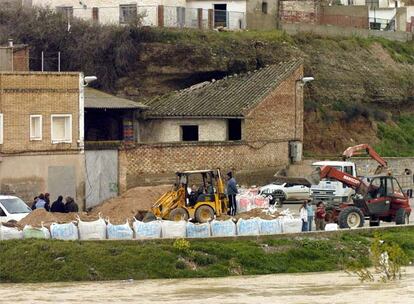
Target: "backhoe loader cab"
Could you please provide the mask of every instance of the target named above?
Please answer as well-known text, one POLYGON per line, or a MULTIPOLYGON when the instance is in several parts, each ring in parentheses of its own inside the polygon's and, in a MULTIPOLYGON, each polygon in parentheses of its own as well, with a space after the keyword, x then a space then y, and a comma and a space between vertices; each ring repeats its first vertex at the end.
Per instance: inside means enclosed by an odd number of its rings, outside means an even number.
POLYGON ((228 208, 228 200, 224 191, 224 182, 221 175, 220 170, 203 170, 176 172, 177 178, 176 183, 171 191, 164 194, 152 207, 152 211, 156 217, 175 221, 180 220, 194 219, 198 222, 203 223, 213 219, 214 215, 219 216, 223 213, 226 213, 228 208))

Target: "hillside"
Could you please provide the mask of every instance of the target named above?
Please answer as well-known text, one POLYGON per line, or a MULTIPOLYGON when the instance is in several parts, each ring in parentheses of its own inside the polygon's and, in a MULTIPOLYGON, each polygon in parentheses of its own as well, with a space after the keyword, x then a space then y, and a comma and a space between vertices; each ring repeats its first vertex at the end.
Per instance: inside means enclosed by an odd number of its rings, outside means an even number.
POLYGON ((414 155, 414 140, 410 133, 414 124, 414 44, 394 42, 378 39, 342 38, 324 38, 303 34, 291 37, 279 31, 263 32, 205 32, 194 30, 161 29, 132 26, 120 27, 100 26, 74 20, 68 33, 67 23, 62 16, 45 11, 22 10, 2 7, 0 11, 0 44, 12 36, 17 42, 31 44, 31 68, 40 69, 40 52, 44 51, 46 55, 46 68, 56 70, 57 51, 61 52, 63 70, 80 70, 98 76, 97 86, 107 91, 137 100, 183 88, 203 81, 222 78, 226 75, 244 72, 292 58, 305 58, 305 74, 316 78, 307 88, 305 94, 305 155, 335 155, 351 144, 366 142, 373 144, 385 155, 414 155))

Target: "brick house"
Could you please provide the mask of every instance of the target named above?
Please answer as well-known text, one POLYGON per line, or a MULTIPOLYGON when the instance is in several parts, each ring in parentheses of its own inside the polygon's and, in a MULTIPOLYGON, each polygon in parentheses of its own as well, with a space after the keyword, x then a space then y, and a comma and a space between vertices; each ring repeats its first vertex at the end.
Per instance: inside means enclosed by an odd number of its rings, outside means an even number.
POLYGON ((77 73, 4 72, 0 72, 0 185, 1 193, 15 194, 21 197, 26 201, 31 201, 35 195, 41 192, 50 192, 53 199, 60 194, 73 196, 82 208, 84 197, 84 166, 83 143, 83 88, 82 84, 83 74, 77 73))
MULTIPOLYGON (((232 169, 236 171, 240 182, 253 183, 271 180, 276 170, 288 165, 291 159, 291 147, 298 148, 301 155, 301 144, 303 140, 303 86, 301 80, 303 76, 302 61, 293 60, 282 64, 271 65, 256 71, 242 75, 234 75, 218 81, 203 83, 175 93, 162 96, 145 102, 149 107, 139 122, 140 142, 119 151, 119 180, 121 192, 133 186, 158 182, 169 182, 175 171, 212 168, 232 169)), ((300 155, 294 157, 300 160, 300 155)))

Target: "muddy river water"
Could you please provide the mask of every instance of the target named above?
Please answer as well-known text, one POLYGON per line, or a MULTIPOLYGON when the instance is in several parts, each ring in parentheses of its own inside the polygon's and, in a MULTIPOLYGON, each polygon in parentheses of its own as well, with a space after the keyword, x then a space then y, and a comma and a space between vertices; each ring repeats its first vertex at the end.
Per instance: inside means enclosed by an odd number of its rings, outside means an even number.
POLYGON ((338 303, 379 304, 402 303, 407 304, 414 303, 414 267, 407 267, 402 281, 383 283, 360 283, 356 277, 342 272, 295 274, 287 274, 206 279, 182 279, 160 280, 69 283, 33 284, 0 284, 0 303, 148 303, 292 303, 312 303, 325 304, 338 303))

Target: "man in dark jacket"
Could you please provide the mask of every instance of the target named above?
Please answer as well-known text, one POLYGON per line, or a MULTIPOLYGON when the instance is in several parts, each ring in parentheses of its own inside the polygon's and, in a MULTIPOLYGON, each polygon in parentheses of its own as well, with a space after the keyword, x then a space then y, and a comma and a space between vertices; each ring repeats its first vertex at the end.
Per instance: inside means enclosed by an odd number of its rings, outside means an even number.
POLYGON ((233 216, 236 215, 237 210, 236 199, 236 195, 238 194, 237 183, 234 177, 233 176, 232 172, 228 172, 227 175, 228 179, 227 186, 227 193, 229 201, 230 208, 230 212, 229 214, 233 216))
POLYGON ((65 206, 65 211, 66 213, 73 212, 78 212, 79 209, 77 204, 75 202, 73 198, 67 196, 65 206))
POLYGON ((51 207, 51 212, 56 212, 65 213, 65 204, 63 202, 63 196, 59 196, 57 200, 54 202, 53 203, 51 207))
POLYGON ((46 211, 50 211, 50 195, 49 193, 45 193, 44 198, 44 200, 46 203, 44 207, 46 211))

